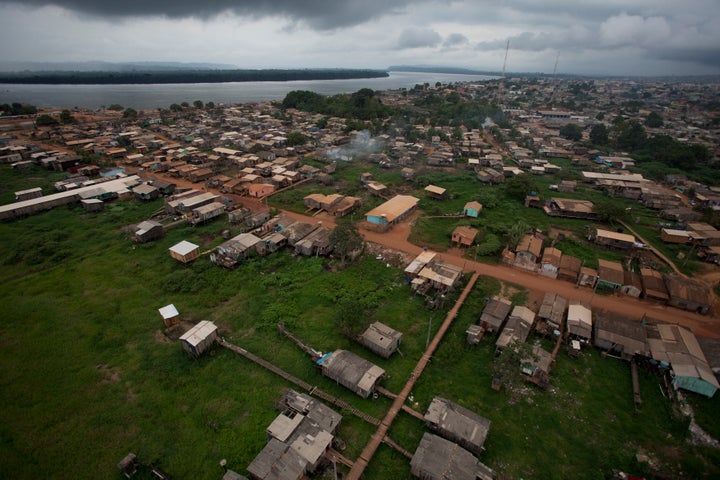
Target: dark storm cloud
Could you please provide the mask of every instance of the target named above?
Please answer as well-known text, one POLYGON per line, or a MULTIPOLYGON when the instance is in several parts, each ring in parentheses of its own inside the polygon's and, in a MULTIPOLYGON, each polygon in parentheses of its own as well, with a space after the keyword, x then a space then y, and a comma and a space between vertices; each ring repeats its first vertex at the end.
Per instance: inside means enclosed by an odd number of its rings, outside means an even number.
POLYGON ((720 65, 720 47, 710 46, 705 47, 685 48, 665 48, 650 51, 655 58, 677 62, 690 62, 702 65, 707 65, 716 66, 720 65))
POLYGON ((301 21, 316 29, 329 30, 340 27, 357 25, 378 17, 404 9, 405 5, 419 3, 411 0, 365 0, 361 2, 354 0, 177 0, 170 2, 162 0, 0 0, 0 4, 16 4, 31 8, 52 5, 85 14, 103 17, 161 16, 172 18, 210 18, 224 12, 230 12, 253 18, 276 16, 283 17, 292 21, 301 21))

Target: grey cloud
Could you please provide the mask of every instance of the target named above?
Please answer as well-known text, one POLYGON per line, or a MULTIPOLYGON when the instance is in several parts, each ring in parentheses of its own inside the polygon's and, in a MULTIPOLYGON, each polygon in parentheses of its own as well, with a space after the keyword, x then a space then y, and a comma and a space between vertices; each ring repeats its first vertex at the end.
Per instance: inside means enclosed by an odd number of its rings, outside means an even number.
POLYGON ((654 49, 650 51, 652 56, 655 58, 677 62, 688 62, 702 65, 715 66, 720 65, 720 47, 710 46, 705 47, 685 48, 670 48, 654 49))
POLYGON ((426 47, 434 47, 440 44, 442 40, 441 36, 434 29, 411 27, 402 31, 398 39, 398 48, 402 49, 426 47))
POLYGON ((84 14, 102 17, 122 17, 159 16, 171 18, 209 18, 225 12, 229 12, 253 18, 274 17, 283 17, 291 21, 302 21, 314 29, 327 30, 361 24, 369 20, 402 10, 409 4, 416 4, 410 0, 367 0, 360 2, 353 0, 235 0, 175 0, 171 2, 163 0, 0 0, 0 4, 16 4, 32 8, 53 5, 84 14))
POLYGON ((468 44, 469 42, 468 38, 464 35, 459 33, 455 33, 448 35, 443 43, 443 46, 450 47, 468 44))

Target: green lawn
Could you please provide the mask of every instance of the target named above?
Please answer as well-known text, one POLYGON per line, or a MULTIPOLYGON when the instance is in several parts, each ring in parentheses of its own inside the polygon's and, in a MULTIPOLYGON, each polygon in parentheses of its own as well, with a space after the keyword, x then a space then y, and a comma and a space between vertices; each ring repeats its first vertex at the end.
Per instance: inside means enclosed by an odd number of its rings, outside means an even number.
MULTIPOLYGON (((225 457, 230 467, 242 473, 265 444, 265 429, 275 416, 274 401, 290 384, 232 352, 217 348, 196 361, 185 357, 179 344, 164 337, 158 308, 174 302, 185 321, 211 320, 219 324, 222 336, 379 419, 391 405, 385 398, 364 400, 321 376, 309 358, 276 330, 277 321, 284 321, 290 330, 318 350, 349 349, 387 369, 386 387, 399 392, 425 347, 428 336, 436 331, 458 293, 451 295, 442 310, 431 311, 404 283, 402 272, 368 256, 346 270, 332 271, 324 258, 296 258, 286 252, 248 260, 231 272, 212 265, 206 255, 186 267, 170 258, 166 249, 184 238, 203 245, 203 251, 221 242, 224 219, 200 227, 178 226, 154 244, 134 245, 120 227, 143 220, 161 204, 128 201, 109 204, 104 212, 89 215, 78 207, 65 207, 0 226, 0 300, 5 309, 0 329, 0 455, 3 477, 16 479, 45 478, 120 478, 114 465, 131 450, 146 462, 155 462, 175 478, 218 479, 222 473, 217 462, 225 457), (346 328, 360 329, 377 319, 403 332, 401 354, 384 361, 344 336, 346 328)), ((684 440, 684 422, 674 416, 658 388, 659 377, 642 373, 643 409, 634 412, 628 365, 589 350, 574 361, 561 352, 553 374, 554 394, 527 387, 513 402, 508 394, 489 389, 494 347, 490 337, 473 349, 465 344, 465 328, 479 317, 485 298, 501 290, 497 280, 480 278, 412 395, 422 413, 434 395, 441 395, 493 420, 483 461, 502 475, 528 478, 608 478, 613 468, 642 472, 633 457, 642 448, 678 477, 692 478, 720 476, 718 451, 689 446, 684 440)), ((383 444, 367 470, 365 479, 409 478, 409 461, 383 444)), ((344 455, 356 459, 375 428, 346 414, 338 434, 347 445, 344 455)), ((389 435, 412 452, 426 428, 417 420, 401 412, 389 435)), ((717 435, 717 401, 691 397, 701 424, 717 435)), ((518 291, 514 300, 524 302, 528 292, 518 291)))

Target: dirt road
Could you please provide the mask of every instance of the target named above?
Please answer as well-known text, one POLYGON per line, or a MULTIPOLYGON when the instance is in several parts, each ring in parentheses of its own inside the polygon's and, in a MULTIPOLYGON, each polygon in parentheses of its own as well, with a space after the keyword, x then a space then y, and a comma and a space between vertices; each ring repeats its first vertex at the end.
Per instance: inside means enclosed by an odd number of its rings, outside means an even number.
MULTIPOLYGON (((516 284, 529 290, 532 298, 540 298, 547 292, 557 293, 570 300, 577 300, 589 304, 593 310, 613 312, 640 321, 645 315, 665 322, 676 323, 689 327, 698 335, 707 337, 720 338, 720 319, 716 316, 705 316, 623 295, 606 295, 594 294, 592 290, 586 287, 579 287, 567 281, 553 279, 530 272, 502 265, 492 265, 474 262, 462 257, 462 251, 453 249, 440 255, 443 261, 461 267, 465 271, 472 271, 495 278, 502 282, 516 284)), ((396 225, 388 233, 378 233, 363 229, 359 230, 366 240, 380 245, 385 248, 414 256, 423 251, 422 247, 411 243, 407 240, 410 234, 412 218, 396 225)), ((319 222, 331 228, 335 226, 334 217, 326 213, 312 216, 289 211, 283 211, 289 216, 297 220, 313 223, 319 222)), ((225 195, 253 210, 268 208, 263 200, 233 195, 225 195)), ((179 186, 203 189, 202 184, 193 184, 184 180, 157 175, 175 183, 179 186)))
MULTIPOLYGON (((463 268, 464 271, 474 271, 497 279, 503 282, 513 283, 526 288, 540 297, 548 292, 556 293, 570 300, 578 300, 589 304, 593 310, 613 312, 640 321, 645 315, 665 322, 676 323, 692 328, 695 333, 701 336, 720 338, 720 317, 705 316, 623 295, 603 295, 597 294, 587 287, 579 287, 567 281, 553 279, 527 271, 502 265, 492 265, 477 263, 461 257, 456 249, 440 254, 443 261, 463 268)), ((366 240, 381 245, 386 248, 414 255, 418 254, 424 249, 407 241, 411 226, 408 221, 394 227, 390 232, 380 233, 364 230, 360 230, 366 240)))

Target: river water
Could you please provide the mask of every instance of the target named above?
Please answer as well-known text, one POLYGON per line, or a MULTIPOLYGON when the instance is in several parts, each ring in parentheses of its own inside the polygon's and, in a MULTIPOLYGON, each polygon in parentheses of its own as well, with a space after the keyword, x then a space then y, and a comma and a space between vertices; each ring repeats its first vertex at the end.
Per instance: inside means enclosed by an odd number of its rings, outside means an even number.
POLYGON ((309 90, 325 95, 354 92, 364 88, 376 90, 387 90, 403 88, 411 88, 417 84, 429 83, 431 86, 438 82, 445 84, 458 82, 485 81, 498 77, 475 75, 411 72, 390 72, 389 77, 364 79, 300 81, 278 82, 251 82, 138 85, 134 84, 112 85, 36 85, 0 84, 0 104, 17 102, 30 104, 38 107, 79 108, 95 109, 115 104, 138 109, 168 108, 173 103, 192 102, 197 100, 228 104, 280 100, 291 90, 309 90))

